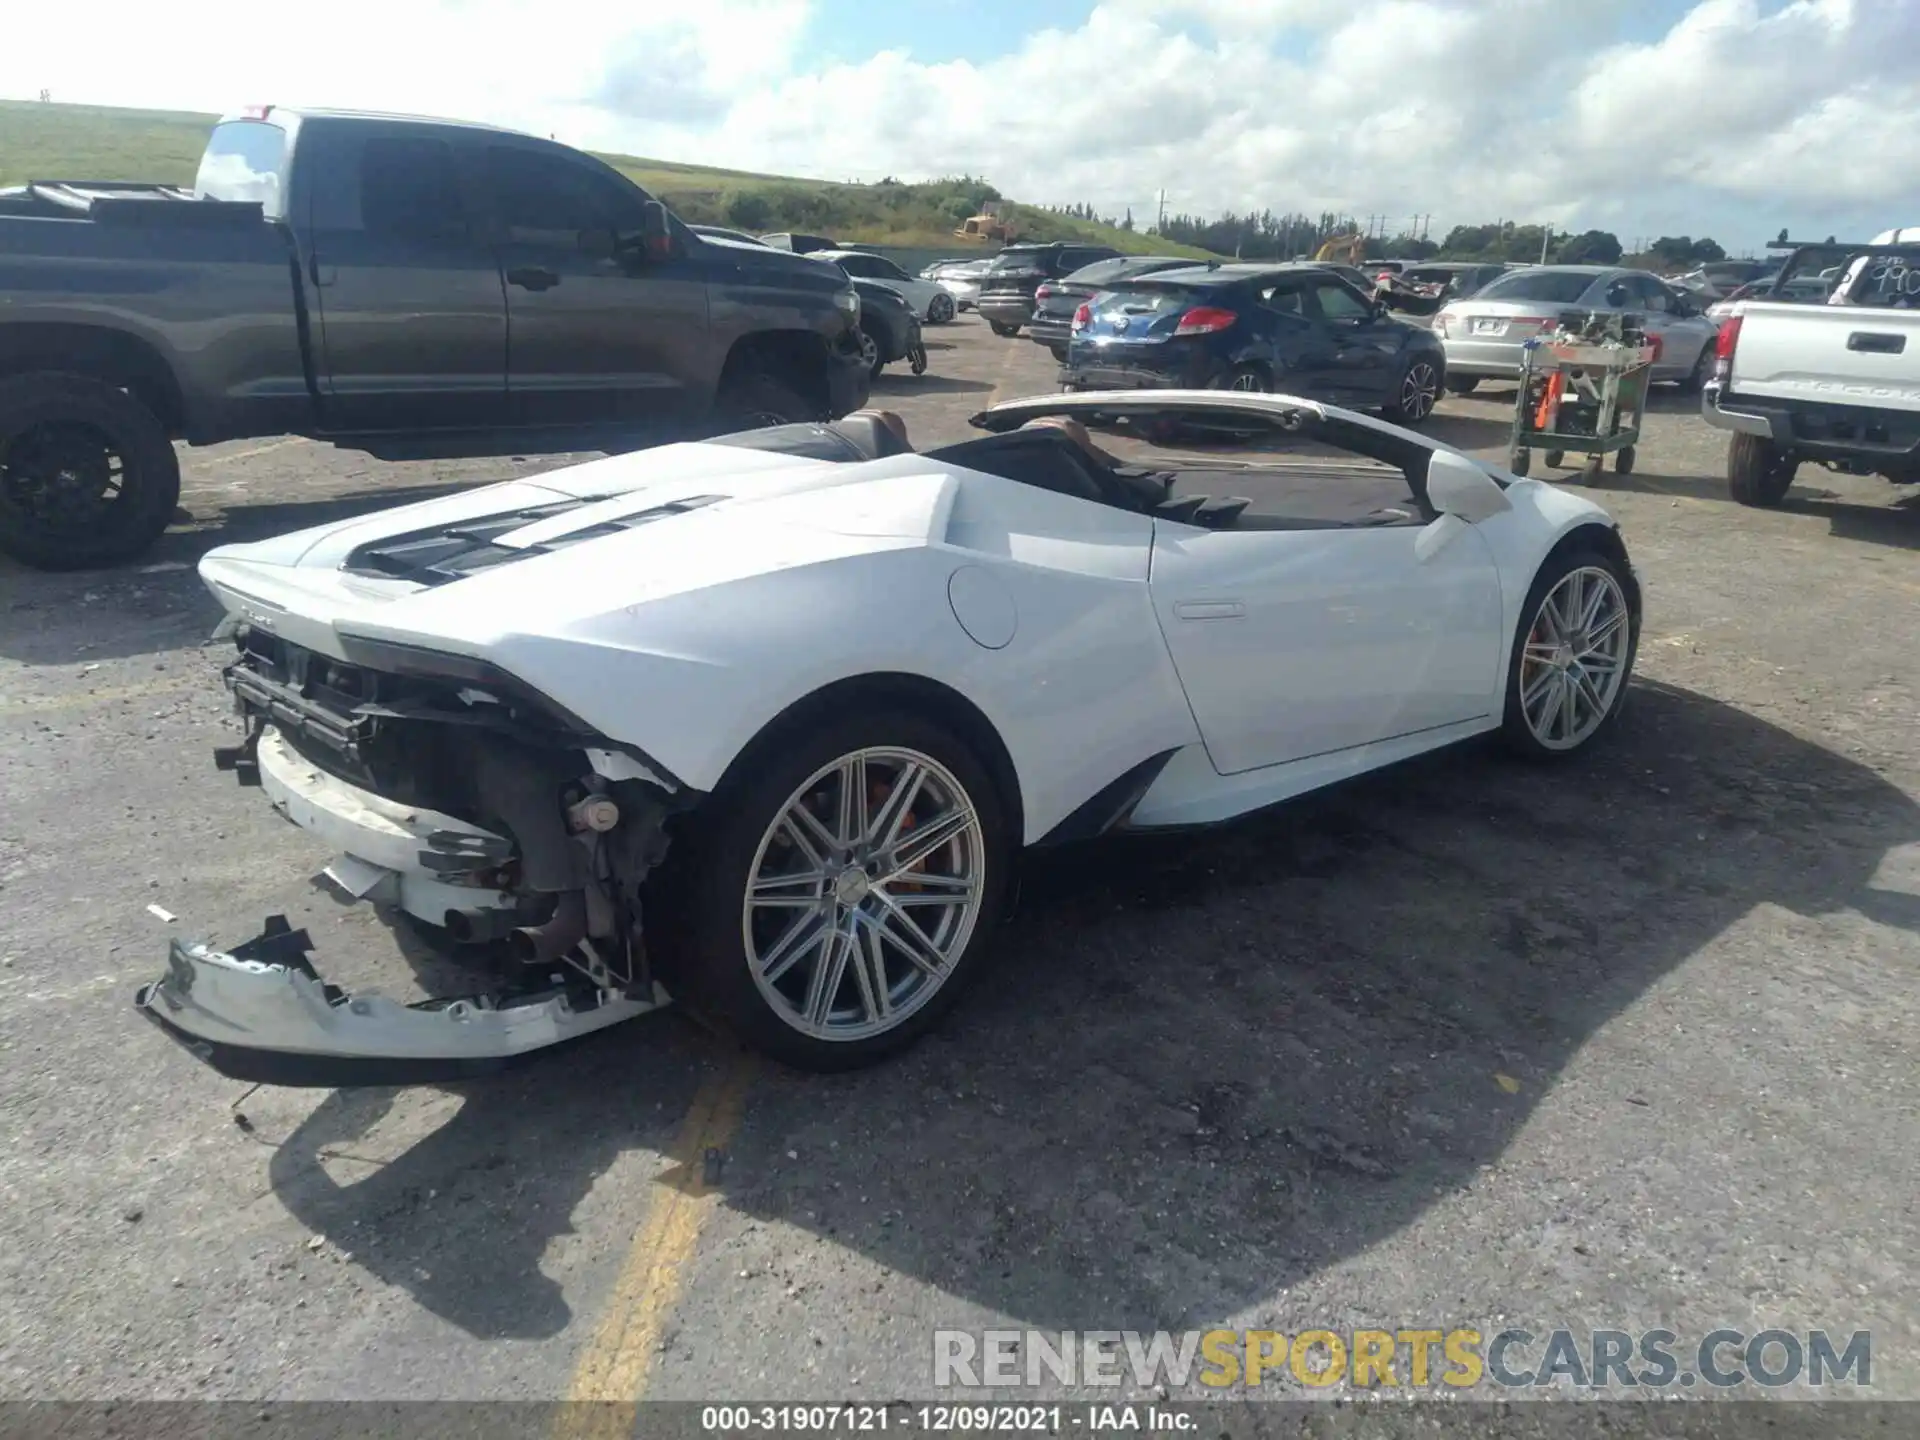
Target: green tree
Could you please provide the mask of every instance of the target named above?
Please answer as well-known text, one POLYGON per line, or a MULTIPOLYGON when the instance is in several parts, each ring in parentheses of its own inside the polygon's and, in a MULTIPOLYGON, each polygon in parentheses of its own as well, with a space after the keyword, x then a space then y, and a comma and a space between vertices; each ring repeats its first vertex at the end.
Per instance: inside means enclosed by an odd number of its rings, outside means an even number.
POLYGON ((729 224, 748 231, 761 232, 772 228, 775 209, 774 202, 760 190, 745 189, 729 192, 724 201, 723 212, 729 224))
POLYGON ((1623 246, 1613 233, 1597 230, 1589 230, 1580 234, 1564 237, 1552 253, 1555 262, 1563 264, 1590 264, 1613 265, 1619 262, 1623 254, 1623 246))

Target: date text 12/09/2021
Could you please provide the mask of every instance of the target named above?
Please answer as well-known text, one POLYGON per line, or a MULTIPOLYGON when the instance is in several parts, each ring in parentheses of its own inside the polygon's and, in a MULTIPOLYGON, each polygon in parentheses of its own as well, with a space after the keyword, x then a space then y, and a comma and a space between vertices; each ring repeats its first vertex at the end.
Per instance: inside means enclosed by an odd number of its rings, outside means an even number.
POLYGON ((992 1405, 984 1404, 878 1405, 834 1404, 705 1406, 701 1413, 701 1429, 709 1433, 808 1432, 1046 1433, 1055 1435, 1077 1431, 1096 1433, 1138 1430, 1185 1433, 1198 1425, 1197 1413, 1177 1407, 1145 1404, 1099 1403, 1074 1405, 992 1405))

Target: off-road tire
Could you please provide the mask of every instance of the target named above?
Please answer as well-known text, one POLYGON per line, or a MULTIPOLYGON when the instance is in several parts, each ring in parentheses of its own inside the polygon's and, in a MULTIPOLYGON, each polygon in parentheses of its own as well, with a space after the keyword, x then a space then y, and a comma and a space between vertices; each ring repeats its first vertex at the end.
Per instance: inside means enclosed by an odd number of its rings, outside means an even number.
POLYGON ((1730 493, 1735 501, 1746 506, 1771 508, 1780 505, 1790 488, 1799 462, 1773 442, 1757 436, 1737 433, 1730 437, 1727 466, 1730 493))
POLYGON ((178 458, 163 423, 140 399, 107 381, 80 374, 44 372, 0 380, 0 551, 27 565, 44 570, 68 570, 126 562, 148 549, 172 520, 181 493, 178 458), (103 470, 117 457, 121 465, 118 493, 101 501, 96 515, 51 524, 27 487, 39 485, 38 474, 26 474, 28 451, 48 441, 58 429, 83 453, 96 437, 103 470), (21 475, 10 474, 14 462, 22 466, 21 475))

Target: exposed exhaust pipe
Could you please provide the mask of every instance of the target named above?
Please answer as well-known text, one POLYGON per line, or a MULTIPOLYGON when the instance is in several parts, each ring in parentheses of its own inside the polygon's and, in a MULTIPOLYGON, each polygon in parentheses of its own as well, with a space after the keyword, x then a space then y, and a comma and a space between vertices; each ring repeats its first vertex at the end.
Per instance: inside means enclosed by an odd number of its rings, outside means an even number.
POLYGON ((443 927, 456 943, 464 945, 479 945, 491 943, 508 937, 514 928, 515 913, 510 910, 491 908, 448 909, 443 918, 443 927))
POLYGON ((560 892, 554 915, 541 925, 514 929, 509 941, 511 952, 523 965, 538 966, 556 963, 587 935, 587 914, 584 893, 578 890, 560 892))

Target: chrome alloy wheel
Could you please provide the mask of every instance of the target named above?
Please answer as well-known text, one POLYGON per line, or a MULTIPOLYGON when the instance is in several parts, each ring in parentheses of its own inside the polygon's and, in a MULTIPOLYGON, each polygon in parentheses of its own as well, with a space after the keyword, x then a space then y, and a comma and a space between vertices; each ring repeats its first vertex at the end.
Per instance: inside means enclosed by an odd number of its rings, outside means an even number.
POLYGON ((1605 568, 1584 565, 1563 576, 1543 598, 1521 652, 1520 703, 1530 734, 1545 748, 1558 751, 1572 750, 1587 740, 1612 712, 1624 683, 1631 636, 1631 620, 1625 596, 1616 578, 1605 568))
POLYGON ((1399 401, 1400 412, 1410 421, 1418 422, 1427 418, 1436 406, 1441 382, 1432 365, 1421 360, 1409 366, 1403 381, 1399 401))
POLYGON ((792 1028, 816 1040, 857 1041, 890 1031, 926 1004, 949 979, 979 920, 986 891, 986 839, 976 807, 952 772, 928 755, 906 748, 869 746, 823 767, 792 793, 764 834, 749 871, 741 921, 745 953, 756 985, 775 1013, 792 1028))

